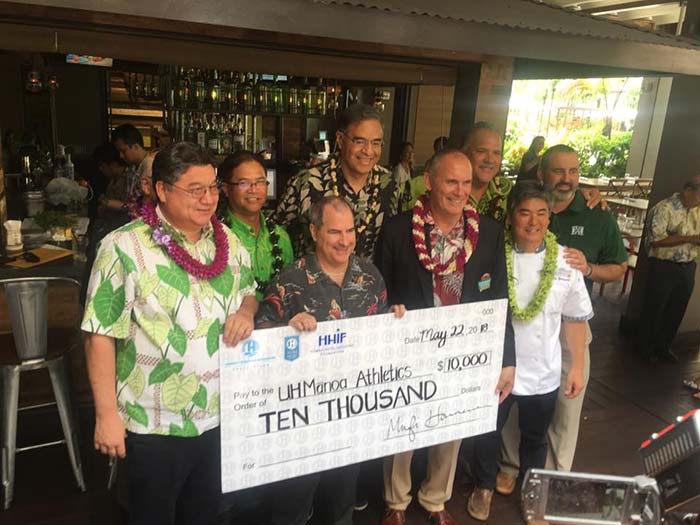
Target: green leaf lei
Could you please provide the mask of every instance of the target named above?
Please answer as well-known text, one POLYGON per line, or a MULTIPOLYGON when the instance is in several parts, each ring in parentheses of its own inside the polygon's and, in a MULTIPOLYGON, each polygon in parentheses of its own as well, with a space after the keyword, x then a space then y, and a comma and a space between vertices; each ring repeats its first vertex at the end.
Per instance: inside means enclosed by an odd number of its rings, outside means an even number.
POLYGON ((528 321, 532 319, 540 312, 543 307, 551 288, 556 267, 558 248, 555 235, 549 231, 547 231, 544 239, 545 243, 545 255, 544 264, 540 276, 540 281, 533 297, 525 308, 520 308, 517 304, 515 287, 513 277, 513 243, 511 235, 506 235, 505 240, 505 253, 507 274, 508 294, 509 304, 511 311, 512 318, 519 321, 528 321))

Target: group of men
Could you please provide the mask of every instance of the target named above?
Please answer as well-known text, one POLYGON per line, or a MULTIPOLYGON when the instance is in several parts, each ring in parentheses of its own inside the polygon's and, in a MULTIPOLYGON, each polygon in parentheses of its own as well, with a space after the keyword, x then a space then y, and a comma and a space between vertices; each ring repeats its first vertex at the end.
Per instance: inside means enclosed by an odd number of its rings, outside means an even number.
MULTIPOLYGON (((314 330, 317 322, 393 311, 398 317, 406 310, 508 298, 504 245, 506 200, 513 183, 498 175, 501 161, 502 136, 485 123, 475 125, 461 149, 444 148, 433 157, 423 177, 426 191, 411 210, 400 213, 405 186, 378 164, 384 143, 382 115, 369 105, 350 106, 338 121, 337 152, 328 161, 293 176, 272 218, 262 214, 268 186, 263 165, 255 155, 239 151, 218 166, 206 149, 187 143, 172 144, 156 155, 147 189, 154 196, 139 208, 136 219, 104 238, 92 269, 84 321, 88 370, 95 400, 95 447, 105 454, 128 458, 130 523, 213 523, 219 510, 220 480, 218 335, 231 346, 248 337, 253 329, 288 324, 301 331, 314 330), (228 205, 220 221, 214 215, 222 188, 228 205), (479 211, 476 227, 465 210, 479 211), (424 236, 413 234, 418 224, 424 236)), ((550 228, 567 249, 567 263, 586 277, 586 283, 618 281, 624 274, 627 257, 614 217, 596 205, 600 196, 578 190, 578 160, 575 150, 559 144, 544 153, 537 174, 555 198, 550 228)), ((280 482, 270 487, 272 524, 305 524, 317 486, 325 486, 328 497, 325 523, 351 524, 358 466, 280 482)), ((430 447, 426 475, 417 492, 417 500, 432 524, 449 525, 456 523, 444 506, 452 494, 460 440, 430 447)), ((506 426, 502 432, 503 462, 494 484, 491 476, 480 476, 476 457, 476 487, 468 502, 468 512, 477 519, 488 519, 493 490, 508 494, 514 491, 518 466, 516 429, 506 426)), ((570 470, 575 452, 583 394, 572 400, 561 395, 549 432, 550 467, 570 470)), ((384 525, 401 525, 411 500, 412 450, 384 459, 384 525)), ((510 395, 517 367, 512 325, 507 321, 501 374, 496 389, 500 402, 510 395)), ((142 164, 146 157, 127 159, 139 140, 125 139, 117 147, 128 162, 142 164)), ((588 367, 589 329, 586 347, 586 382, 588 367)), ((562 375, 567 374, 566 348, 562 375)))

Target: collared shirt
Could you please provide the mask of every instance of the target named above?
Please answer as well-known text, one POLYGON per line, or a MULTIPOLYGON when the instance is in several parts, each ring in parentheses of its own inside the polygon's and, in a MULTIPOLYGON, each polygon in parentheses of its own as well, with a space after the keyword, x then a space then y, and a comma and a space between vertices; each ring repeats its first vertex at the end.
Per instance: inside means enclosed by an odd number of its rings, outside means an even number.
MULTIPOLYGON (((591 302, 584 281, 582 273, 571 268, 564 260, 562 246, 558 250, 556 268, 552 285, 542 310, 530 321, 512 320, 515 337, 516 359, 517 364, 513 393, 517 395, 537 395, 551 392, 560 386, 561 370, 561 347, 559 338, 562 320, 583 321, 593 317, 591 302)), ((532 254, 513 251, 513 277, 516 290, 516 298, 518 306, 525 307, 533 297, 539 284, 541 272, 544 265, 545 251, 541 249, 532 254)))
MULTIPOLYGON (((311 244, 309 233, 309 212, 312 204, 324 196, 333 195, 333 185, 330 173, 330 163, 327 162, 300 172, 290 179, 284 194, 281 198, 273 218, 274 222, 284 227, 289 234, 293 245, 295 256, 299 257, 306 253, 311 244)), ((391 172, 378 165, 373 169, 379 172, 378 210, 372 213, 368 227, 362 232, 357 232, 355 253, 360 256, 372 260, 379 232, 384 220, 398 213, 401 200, 402 189, 391 172)), ((364 187, 356 194, 343 175, 338 161, 335 170, 339 195, 349 203, 353 210, 356 225, 364 224, 368 211, 369 192, 372 188, 373 175, 370 174, 364 187)))
POLYGON ((287 324, 291 318, 302 312, 309 312, 318 322, 387 313, 387 294, 384 282, 377 268, 372 263, 352 254, 341 287, 322 270, 314 253, 308 253, 280 273, 271 284, 260 307, 256 321, 261 322, 271 322, 277 324, 287 324))
MULTIPOLYGON (((91 271, 86 307, 81 327, 86 332, 105 335, 116 339, 116 384, 118 409, 127 429, 135 433, 195 436, 219 425, 219 340, 226 317, 237 310, 245 296, 254 294, 254 282, 248 254, 233 233, 224 226, 229 245, 228 265, 222 273, 208 280, 195 278, 174 263, 163 248, 154 242, 151 228, 140 218, 105 236, 91 271)), ((204 228, 200 239, 193 243, 169 224, 158 210, 163 230, 201 262, 211 262, 215 253, 212 226, 204 228)))
MULTIPOLYGON (((263 289, 257 288, 256 297, 260 301, 267 284, 273 276, 273 263, 275 258, 272 252, 273 247, 269 230, 265 226, 265 220, 261 212, 260 219, 260 227, 257 234, 251 226, 236 216, 227 208, 226 213, 226 223, 234 234, 239 238, 250 256, 255 280, 263 289)), ((278 246, 281 251, 281 258, 285 267, 293 261, 293 253, 290 239, 283 227, 274 224, 274 230, 279 238, 278 246)))
MULTIPOLYGON (((574 198, 566 209, 551 215, 549 228, 557 237, 558 243, 564 246, 574 248, 583 252, 588 262, 592 264, 619 264, 627 261, 628 253, 624 246, 617 222, 612 214, 598 206, 592 209, 587 207, 585 198, 580 191, 576 191, 574 198)), ((587 279, 587 286, 592 287, 592 281, 587 279)))
MULTIPOLYGON (((464 218, 460 216, 460 219, 447 234, 443 233, 435 223, 431 213, 428 209, 424 222, 429 225, 429 238, 432 259, 439 264, 444 264, 453 258, 464 245, 464 218)), ((462 291, 464 274, 463 268, 446 275, 440 275, 432 274, 434 307, 459 304, 462 291)))
POLYGON ((687 243, 670 247, 651 247, 652 243, 662 240, 672 235, 681 235, 685 236, 700 235, 700 208, 696 207, 688 209, 681 203, 680 194, 677 193, 657 203, 647 215, 645 246, 650 257, 676 262, 690 262, 695 261, 698 255, 698 245, 687 243))
POLYGON ((508 195, 513 186, 513 182, 503 176, 497 175, 489 182, 486 190, 478 202, 474 196, 470 194, 470 201, 480 215, 486 215, 500 222, 504 222, 506 216, 508 195))

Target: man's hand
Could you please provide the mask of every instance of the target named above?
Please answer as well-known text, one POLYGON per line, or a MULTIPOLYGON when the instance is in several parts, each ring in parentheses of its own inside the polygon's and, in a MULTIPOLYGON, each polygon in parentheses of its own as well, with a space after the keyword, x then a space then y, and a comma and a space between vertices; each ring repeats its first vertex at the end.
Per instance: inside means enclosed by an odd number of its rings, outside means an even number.
POLYGON ((288 324, 297 330, 302 332, 305 331, 312 331, 316 330, 317 325, 317 321, 312 315, 307 312, 301 312, 290 319, 288 324))
POLYGON ((579 190, 582 194, 586 200, 586 206, 590 209, 594 208, 600 204, 602 209, 607 211, 609 208, 607 201, 603 199, 601 193, 597 188, 579 188, 579 190))
POLYGON ((575 398, 580 394, 584 386, 584 372, 582 367, 572 367, 567 376, 567 380, 565 388, 565 394, 566 398, 571 399, 575 398))
POLYGON ((96 450, 111 457, 118 457, 123 458, 126 456, 125 441, 125 431, 123 423, 117 411, 111 411, 104 415, 97 415, 96 419, 94 435, 94 446, 96 450))
POLYGON ((398 318, 402 318, 406 312, 406 307, 402 304, 396 304, 398 305, 394 305, 390 306, 389 311, 393 313, 394 313, 395 317, 398 318))
POLYGON ((564 249, 564 258, 567 263, 574 269, 578 270, 582 272, 585 277, 588 273, 588 262, 585 256, 581 251, 574 248, 566 247, 564 249))
POLYGON ((253 330, 254 326, 254 320, 252 315, 247 311, 242 311, 240 308, 236 313, 229 315, 226 320, 224 325, 223 342, 228 346, 235 346, 241 341, 249 337, 253 330))
POLYGON ((515 370, 515 366, 510 366, 506 367, 503 367, 496 388, 495 392, 499 394, 499 404, 503 402, 508 396, 511 392, 514 386, 515 370))

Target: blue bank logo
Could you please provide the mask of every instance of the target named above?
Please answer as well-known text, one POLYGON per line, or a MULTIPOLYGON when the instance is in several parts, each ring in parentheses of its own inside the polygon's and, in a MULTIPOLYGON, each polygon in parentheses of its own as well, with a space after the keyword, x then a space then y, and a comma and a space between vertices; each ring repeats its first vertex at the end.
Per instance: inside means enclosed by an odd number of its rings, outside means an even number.
POLYGON ((344 342, 348 332, 341 332, 338 328, 335 333, 330 334, 318 335, 318 346, 321 347, 335 345, 339 345, 344 342))
POLYGON ((258 352, 259 346, 258 342, 252 339, 248 339, 242 343, 241 350, 244 356, 250 357, 254 356, 258 352))
POLYGON ((284 339, 284 356, 285 360, 292 361, 299 357, 299 350, 300 344, 298 335, 294 335, 290 336, 286 336, 284 339))

